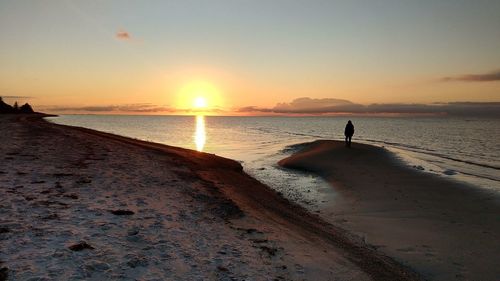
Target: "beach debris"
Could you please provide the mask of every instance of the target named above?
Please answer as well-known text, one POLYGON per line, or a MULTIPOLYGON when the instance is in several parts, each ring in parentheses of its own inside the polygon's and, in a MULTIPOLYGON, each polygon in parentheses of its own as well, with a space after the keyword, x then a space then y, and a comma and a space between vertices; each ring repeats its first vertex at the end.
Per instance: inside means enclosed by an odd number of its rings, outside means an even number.
POLYGON ((84 241, 80 241, 79 243, 69 246, 68 248, 73 251, 81 251, 87 249, 95 249, 91 245, 84 241))
POLYGON ((119 210, 110 210, 111 213, 115 215, 131 215, 136 214, 133 211, 129 210, 117 209, 119 210))

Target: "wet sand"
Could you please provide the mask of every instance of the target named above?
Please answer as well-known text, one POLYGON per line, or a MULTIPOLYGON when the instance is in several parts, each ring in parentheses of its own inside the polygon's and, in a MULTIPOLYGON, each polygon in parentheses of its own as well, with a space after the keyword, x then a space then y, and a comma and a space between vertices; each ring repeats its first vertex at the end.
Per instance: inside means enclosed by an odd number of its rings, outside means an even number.
POLYGON ((364 241, 285 200, 268 187, 244 173, 240 164, 235 161, 204 153, 127 138, 82 128, 52 124, 43 120, 40 115, 0 115, 0 158, 0 280, 53 280, 242 280, 422 280, 413 271, 367 245, 364 241))
POLYGON ((429 174, 407 166, 384 148, 354 143, 351 149, 345 147, 342 141, 317 141, 306 145, 302 150, 279 162, 281 166, 298 170, 312 172, 321 176, 329 182, 333 188, 334 197, 321 211, 323 219, 361 237, 367 243, 413 269, 429 280, 500 280, 500 198, 495 192, 468 185, 443 176, 429 174))

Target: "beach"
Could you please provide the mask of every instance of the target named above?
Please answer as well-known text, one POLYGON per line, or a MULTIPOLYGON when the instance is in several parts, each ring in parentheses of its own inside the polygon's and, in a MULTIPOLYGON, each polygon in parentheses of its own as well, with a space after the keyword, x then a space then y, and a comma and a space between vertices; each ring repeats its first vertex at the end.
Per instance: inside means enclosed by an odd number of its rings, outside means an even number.
POLYGON ((322 218, 364 239, 367 244, 374 246, 377 250, 414 269, 425 278, 431 280, 498 280, 500 275, 499 258, 500 240, 497 235, 500 231, 500 198, 494 190, 483 189, 440 176, 424 172, 409 166, 382 147, 353 143, 352 148, 346 148, 343 142, 323 140, 302 145, 302 149, 288 158, 282 160, 278 163, 284 167, 312 173, 319 175, 332 185, 334 196, 321 210, 322 218))
POLYGON ((82 128, 52 124, 43 120, 43 115, 18 115, 1 115, 0 120, 2 131, 0 152, 2 159, 0 167, 0 280, 101 280, 105 279, 128 280, 317 280, 423 280, 413 270, 378 251, 361 239, 284 199, 273 190, 244 173, 238 162, 211 154, 142 141, 82 128))

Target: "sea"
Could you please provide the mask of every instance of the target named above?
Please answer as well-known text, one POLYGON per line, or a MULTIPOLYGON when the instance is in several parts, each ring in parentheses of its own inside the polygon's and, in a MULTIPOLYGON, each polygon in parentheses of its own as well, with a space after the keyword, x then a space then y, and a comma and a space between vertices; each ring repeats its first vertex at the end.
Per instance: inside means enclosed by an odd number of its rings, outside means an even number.
POLYGON ((300 149, 302 144, 321 139, 343 140, 344 127, 348 120, 352 120, 356 130, 352 141, 384 147, 393 153, 401 160, 403 165, 457 181, 468 183, 478 188, 500 192, 500 119, 444 116, 423 117, 323 116, 294 117, 188 116, 91 115, 62 115, 47 118, 50 122, 88 128, 138 139, 196 150, 214 154, 239 161, 246 172, 279 192, 289 199, 312 209, 319 208, 322 202, 326 202, 323 197, 332 187, 315 175, 284 169, 278 166, 277 162, 300 149))

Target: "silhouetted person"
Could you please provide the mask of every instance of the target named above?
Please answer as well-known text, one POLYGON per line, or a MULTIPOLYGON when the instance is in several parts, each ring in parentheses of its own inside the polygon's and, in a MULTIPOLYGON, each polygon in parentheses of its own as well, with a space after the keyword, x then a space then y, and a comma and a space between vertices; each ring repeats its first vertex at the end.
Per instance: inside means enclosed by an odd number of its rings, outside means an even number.
POLYGON ((350 119, 346 125, 344 133, 345 134, 345 138, 346 146, 349 147, 351 146, 351 140, 354 133, 354 126, 351 121, 350 119))

